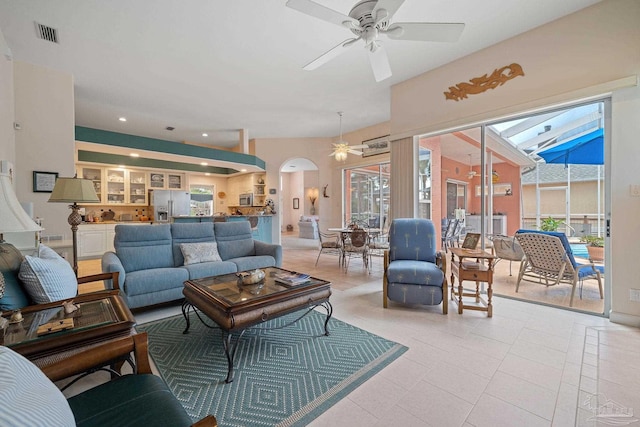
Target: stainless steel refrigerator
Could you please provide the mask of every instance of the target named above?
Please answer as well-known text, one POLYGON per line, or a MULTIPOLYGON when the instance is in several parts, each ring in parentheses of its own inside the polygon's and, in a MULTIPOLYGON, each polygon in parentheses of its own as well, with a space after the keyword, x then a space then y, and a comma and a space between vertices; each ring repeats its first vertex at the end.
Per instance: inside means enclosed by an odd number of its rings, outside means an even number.
POLYGON ((150 203, 150 209, 153 213, 153 220, 157 222, 170 222, 174 216, 190 215, 190 193, 188 192, 175 190, 151 190, 149 199, 150 203))

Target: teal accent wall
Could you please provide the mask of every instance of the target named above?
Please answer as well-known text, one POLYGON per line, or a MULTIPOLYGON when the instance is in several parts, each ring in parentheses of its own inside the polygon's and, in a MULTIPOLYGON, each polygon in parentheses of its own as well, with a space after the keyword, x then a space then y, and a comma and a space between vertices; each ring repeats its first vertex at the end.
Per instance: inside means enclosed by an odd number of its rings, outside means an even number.
POLYGON ((83 162, 89 162, 118 165, 123 165, 133 167, 141 167, 157 169, 165 169, 217 174, 228 175, 239 172, 231 168, 224 168, 212 166, 204 166, 193 164, 179 162, 159 160, 139 157, 137 158, 124 155, 111 154, 82 150, 78 150, 78 161, 83 162))
MULTIPOLYGON (((75 140, 120 147, 201 158, 205 160, 209 159, 237 163, 240 169, 243 165, 258 167, 265 171, 266 164, 261 158, 251 155, 175 142, 120 133, 84 127, 75 126, 75 140)), ((137 160, 173 164, 180 167, 170 167, 174 169, 190 171, 233 174, 236 170, 230 168, 208 167, 219 171, 206 171, 207 167, 198 167, 186 163, 155 160, 138 158, 137 160)), ((133 166, 168 168, 168 166, 147 166, 135 161, 136 159, 128 156, 114 156, 121 158, 113 164, 123 164, 133 166)), ((84 151, 85 155, 93 158, 93 154, 97 157, 103 153, 84 151)), ((89 161, 96 162, 99 161, 78 158, 79 161, 89 161)), ((104 163, 113 163, 109 162, 100 161, 104 163)))

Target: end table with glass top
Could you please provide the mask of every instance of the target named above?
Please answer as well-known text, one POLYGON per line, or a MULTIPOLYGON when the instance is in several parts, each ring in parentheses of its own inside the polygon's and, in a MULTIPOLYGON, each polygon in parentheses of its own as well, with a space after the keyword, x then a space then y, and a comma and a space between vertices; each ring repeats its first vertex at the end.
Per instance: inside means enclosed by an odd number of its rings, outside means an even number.
MULTIPOLYGON (((78 309, 71 313, 66 313, 63 306, 64 301, 29 306, 21 309, 22 321, 9 324, 0 336, 0 344, 8 347, 21 354, 39 366, 43 366, 85 348, 116 338, 132 334, 135 323, 134 317, 116 290, 95 292, 78 296, 71 299, 78 309), (65 323, 65 329, 48 331, 43 325, 52 325, 65 323)), ((13 311, 2 312, 2 317, 10 319, 13 311)))

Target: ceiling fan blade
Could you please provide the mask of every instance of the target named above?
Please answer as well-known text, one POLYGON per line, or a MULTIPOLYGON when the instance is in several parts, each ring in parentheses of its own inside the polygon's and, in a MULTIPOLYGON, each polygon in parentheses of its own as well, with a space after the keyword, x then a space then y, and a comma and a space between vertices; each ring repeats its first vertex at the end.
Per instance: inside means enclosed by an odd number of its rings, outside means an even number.
POLYGON ((338 56, 354 45, 355 41, 359 40, 359 38, 355 38, 353 39, 349 39, 342 42, 338 45, 326 52, 303 67, 303 69, 309 71, 314 70, 338 56))
POLYGON ((387 35, 390 39, 399 40, 429 41, 440 42, 455 42, 459 39, 466 24, 460 23, 394 23, 386 30, 380 32, 387 35))
POLYGON ((341 26, 347 26, 357 28, 359 27, 359 21, 332 9, 326 7, 310 0, 288 0, 286 6, 303 13, 316 18, 341 26))
POLYGON ((349 149, 346 151, 351 154, 357 155, 361 155, 364 154, 360 151, 349 149))
POLYGON ((386 52, 381 45, 377 44, 377 46, 369 51, 369 58, 376 82, 379 82, 388 78, 391 77, 392 73, 386 52))
POLYGON ((406 0, 378 0, 378 1, 372 12, 372 15, 376 21, 380 20, 380 19, 389 21, 396 12, 404 2, 406 0), (386 11, 386 17, 377 15, 383 10, 386 11))
POLYGON ((357 149, 365 148, 369 148, 369 145, 365 144, 359 144, 361 145, 356 145, 350 146, 350 148, 357 149))

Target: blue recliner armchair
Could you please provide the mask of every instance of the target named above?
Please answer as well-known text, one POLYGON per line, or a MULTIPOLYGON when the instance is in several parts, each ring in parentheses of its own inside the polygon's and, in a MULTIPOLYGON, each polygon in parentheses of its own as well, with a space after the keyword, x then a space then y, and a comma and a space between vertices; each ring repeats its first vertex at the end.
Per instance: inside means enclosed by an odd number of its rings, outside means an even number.
POLYGON ((387 307, 389 299, 396 302, 407 304, 438 305, 443 303, 443 315, 448 313, 448 287, 446 277, 446 263, 442 253, 436 251, 436 231, 432 221, 426 219, 408 218, 399 218, 392 221, 389 232, 389 249, 384 252, 383 307, 387 307))

